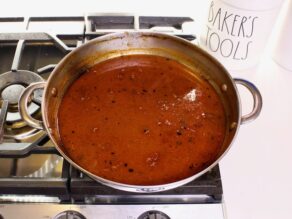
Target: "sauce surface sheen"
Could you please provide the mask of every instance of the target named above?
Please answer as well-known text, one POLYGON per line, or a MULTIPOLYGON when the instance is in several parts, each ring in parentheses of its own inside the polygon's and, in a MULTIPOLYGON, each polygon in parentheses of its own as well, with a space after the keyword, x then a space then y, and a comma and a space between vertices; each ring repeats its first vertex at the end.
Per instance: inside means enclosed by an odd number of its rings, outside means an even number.
POLYGON ((193 76, 188 69, 181 64, 171 59, 149 55, 133 55, 116 58, 102 62, 90 68, 83 74, 69 87, 64 96, 59 109, 58 116, 59 131, 64 149, 71 159, 85 169, 98 176, 117 182, 136 185, 156 185, 174 182, 195 174, 210 165, 217 157, 223 143, 226 125, 224 108, 218 95, 213 87, 205 80, 199 76, 193 76))

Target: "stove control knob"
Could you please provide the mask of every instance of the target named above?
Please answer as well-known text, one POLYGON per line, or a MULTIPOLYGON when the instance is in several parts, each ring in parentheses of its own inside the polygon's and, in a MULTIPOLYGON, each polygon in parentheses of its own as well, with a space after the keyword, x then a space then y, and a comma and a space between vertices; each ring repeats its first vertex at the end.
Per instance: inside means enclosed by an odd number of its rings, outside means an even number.
POLYGON ((164 213, 160 211, 152 210, 153 211, 148 211, 143 213, 143 214, 138 217, 138 219, 172 219, 164 213))
POLYGON ((55 219, 86 219, 82 214, 76 211, 70 210, 66 211, 60 213, 53 218, 55 219))

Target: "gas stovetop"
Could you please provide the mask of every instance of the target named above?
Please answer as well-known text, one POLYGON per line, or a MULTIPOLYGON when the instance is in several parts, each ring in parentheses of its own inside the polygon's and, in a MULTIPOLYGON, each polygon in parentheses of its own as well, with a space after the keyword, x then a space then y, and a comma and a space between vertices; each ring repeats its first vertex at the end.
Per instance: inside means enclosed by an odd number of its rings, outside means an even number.
MULTIPOLYGON (((18 99, 22 91, 31 83, 38 81, 46 80, 58 62, 70 51, 89 40, 111 32, 126 31, 152 31, 163 32, 181 37, 188 40, 195 40, 195 35, 184 30, 184 24, 193 21, 187 17, 155 17, 120 14, 89 14, 85 16, 59 17, 26 17, 0 18, 0 104, 1 108, 0 119, 0 159, 0 218, 18 218, 22 215, 30 215, 29 218, 125 218, 130 219, 141 218, 223 218, 222 207, 222 188, 219 167, 217 166, 193 182, 175 189, 158 193, 144 194, 131 193, 117 190, 104 186, 96 182, 74 168, 60 156, 45 132, 27 126, 22 120, 18 111, 18 99), (15 210, 17 206, 17 215, 15 210)), ((40 108, 42 100, 42 92, 37 90, 32 97, 28 107, 31 114, 38 119, 41 115, 40 108)))

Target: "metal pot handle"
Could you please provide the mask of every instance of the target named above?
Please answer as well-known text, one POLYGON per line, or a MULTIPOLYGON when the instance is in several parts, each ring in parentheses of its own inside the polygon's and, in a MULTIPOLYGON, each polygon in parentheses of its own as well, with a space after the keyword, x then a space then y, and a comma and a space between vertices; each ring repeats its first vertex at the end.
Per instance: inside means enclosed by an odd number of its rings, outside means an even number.
POLYGON ((30 97, 33 92, 38 89, 42 89, 45 87, 46 83, 47 82, 37 82, 29 85, 22 93, 19 100, 19 111, 21 116, 26 123, 32 127, 36 128, 37 129, 44 129, 43 123, 44 122, 33 118, 28 112, 28 109, 27 104, 30 97))
POLYGON ((253 99, 253 108, 251 112, 246 115, 243 115, 241 118, 241 124, 243 124, 251 121, 257 118, 259 115, 261 111, 263 102, 262 99, 262 97, 259 91, 256 86, 252 83, 248 81, 243 79, 235 78, 234 80, 236 84, 238 84, 242 85, 248 89, 252 95, 253 99))

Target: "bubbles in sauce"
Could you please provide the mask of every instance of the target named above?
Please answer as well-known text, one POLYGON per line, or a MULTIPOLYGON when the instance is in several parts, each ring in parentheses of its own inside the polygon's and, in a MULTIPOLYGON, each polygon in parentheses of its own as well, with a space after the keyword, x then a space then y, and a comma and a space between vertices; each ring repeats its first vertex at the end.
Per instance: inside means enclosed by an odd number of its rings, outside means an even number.
POLYGON ((59 109, 59 128, 62 142, 66 151, 71 159, 90 172, 104 178, 123 183, 138 185, 155 185, 173 182, 190 176, 205 168, 215 160, 221 148, 225 134, 225 113, 219 97, 212 86, 203 79, 193 76, 188 69, 175 61, 156 56, 144 55, 134 55, 115 58, 95 65, 72 84, 65 94, 59 109))

